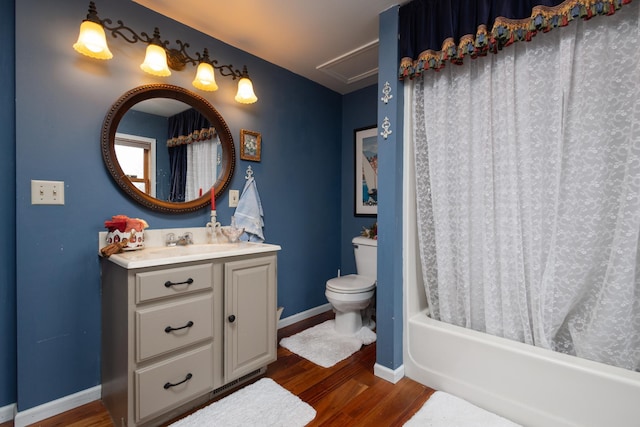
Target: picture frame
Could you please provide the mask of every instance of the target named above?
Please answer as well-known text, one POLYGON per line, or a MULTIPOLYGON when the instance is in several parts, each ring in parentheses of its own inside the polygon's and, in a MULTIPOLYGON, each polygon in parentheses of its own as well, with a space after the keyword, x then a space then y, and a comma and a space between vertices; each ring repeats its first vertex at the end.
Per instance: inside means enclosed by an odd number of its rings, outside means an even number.
POLYGON ((257 132, 241 129, 240 140, 240 159, 244 160, 260 162, 261 160, 261 134, 257 132))
POLYGON ((377 170, 378 152, 377 129, 376 125, 354 130, 354 186, 355 192, 354 206, 355 204, 354 212, 355 216, 373 216, 377 215, 377 170))

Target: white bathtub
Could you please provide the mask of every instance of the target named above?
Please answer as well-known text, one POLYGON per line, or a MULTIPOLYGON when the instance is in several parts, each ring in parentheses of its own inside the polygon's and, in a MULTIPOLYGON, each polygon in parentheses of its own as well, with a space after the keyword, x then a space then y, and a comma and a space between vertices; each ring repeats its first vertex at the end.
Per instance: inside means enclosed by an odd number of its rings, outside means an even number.
POLYGON ((417 313, 409 318, 406 325, 405 375, 427 386, 459 396, 479 406, 526 426, 640 426, 640 373, 630 371, 546 350, 454 326, 428 318, 425 313, 417 313))

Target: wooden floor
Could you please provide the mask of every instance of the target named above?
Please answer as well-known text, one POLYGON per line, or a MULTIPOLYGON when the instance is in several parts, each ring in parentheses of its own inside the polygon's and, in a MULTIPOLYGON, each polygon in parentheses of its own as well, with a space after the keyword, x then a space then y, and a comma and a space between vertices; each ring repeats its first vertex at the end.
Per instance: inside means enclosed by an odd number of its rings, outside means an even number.
MULTIPOLYGON (((417 412, 434 391, 405 377, 395 385, 377 377, 372 373, 376 355, 375 343, 364 347, 360 351, 330 368, 322 368, 290 352, 282 347, 278 347, 278 360, 269 365, 265 374, 315 408, 317 416, 308 426, 378 426, 382 427, 401 426, 417 412)), ((95 401, 64 413, 39 422, 31 426, 46 427, 70 426, 77 427, 110 427, 114 425, 100 401, 95 401)), ((333 312, 324 313, 278 330, 278 340, 296 333, 333 317, 333 312)), ((13 422, 1 423, 0 427, 13 427, 13 422)))

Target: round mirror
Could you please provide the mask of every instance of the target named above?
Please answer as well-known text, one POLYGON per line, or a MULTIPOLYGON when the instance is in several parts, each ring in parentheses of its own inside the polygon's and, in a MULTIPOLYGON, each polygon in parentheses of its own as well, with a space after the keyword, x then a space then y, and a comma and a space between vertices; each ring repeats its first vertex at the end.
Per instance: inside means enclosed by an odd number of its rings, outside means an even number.
POLYGON ((122 190, 139 203, 154 210, 169 213, 182 213, 195 211, 209 204, 212 188, 216 197, 226 189, 232 177, 235 163, 235 150, 231 133, 223 118, 206 99, 181 87, 162 84, 139 86, 127 92, 114 103, 104 120, 101 137, 102 154, 107 168, 122 190))

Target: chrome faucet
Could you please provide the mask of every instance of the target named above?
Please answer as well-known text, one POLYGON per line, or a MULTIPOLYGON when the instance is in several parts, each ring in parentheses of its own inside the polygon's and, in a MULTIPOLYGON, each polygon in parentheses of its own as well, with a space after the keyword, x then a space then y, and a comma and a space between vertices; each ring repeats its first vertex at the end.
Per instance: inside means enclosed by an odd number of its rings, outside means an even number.
POLYGON ((193 237, 191 232, 188 232, 183 235, 176 238, 174 233, 168 233, 166 236, 166 246, 174 246, 178 245, 185 246, 193 243, 193 237))

